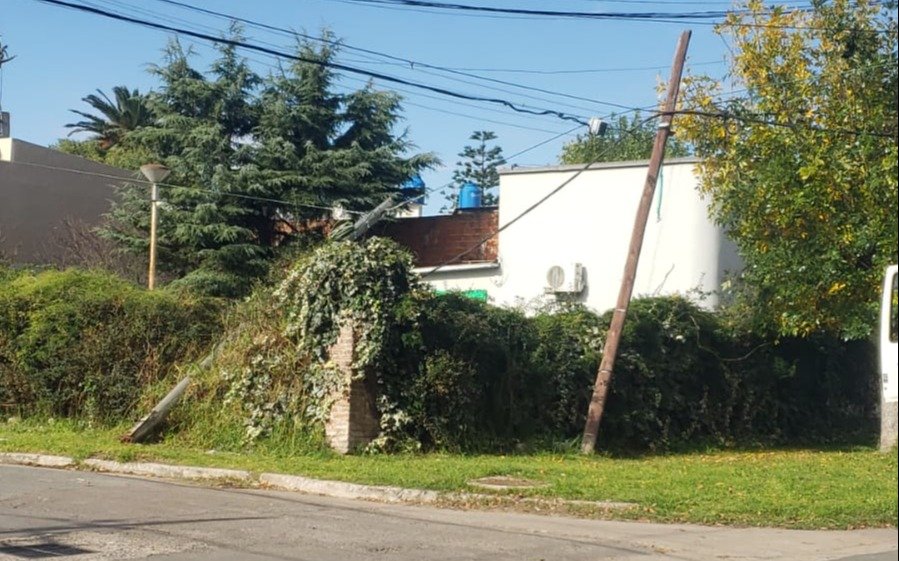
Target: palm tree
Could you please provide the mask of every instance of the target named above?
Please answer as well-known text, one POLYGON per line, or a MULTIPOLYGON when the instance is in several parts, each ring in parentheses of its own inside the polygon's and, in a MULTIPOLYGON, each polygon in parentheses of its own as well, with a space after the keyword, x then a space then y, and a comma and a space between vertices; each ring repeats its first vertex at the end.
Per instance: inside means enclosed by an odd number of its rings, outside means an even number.
POLYGON ((88 132, 93 134, 95 139, 99 141, 101 148, 105 150, 120 142, 128 132, 152 123, 152 114, 147 102, 148 96, 140 93, 137 89, 132 91, 124 86, 117 86, 113 88, 114 102, 103 92, 98 89, 97 95, 91 94, 81 99, 99 112, 100 116, 77 110, 69 110, 87 119, 74 123, 64 125, 72 130, 69 135, 79 132, 88 132))

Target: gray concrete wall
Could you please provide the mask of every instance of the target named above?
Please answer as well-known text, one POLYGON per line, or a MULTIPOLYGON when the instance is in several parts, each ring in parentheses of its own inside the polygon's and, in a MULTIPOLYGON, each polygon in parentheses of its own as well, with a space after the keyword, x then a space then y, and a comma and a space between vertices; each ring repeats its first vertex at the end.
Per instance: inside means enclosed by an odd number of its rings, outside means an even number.
POLYGON ((130 172, 15 139, 6 139, 0 149, 0 255, 16 263, 49 263, 63 261, 65 249, 58 244, 68 219, 89 226, 96 226, 109 209, 115 194, 115 186, 124 184, 124 180, 135 176, 130 172))

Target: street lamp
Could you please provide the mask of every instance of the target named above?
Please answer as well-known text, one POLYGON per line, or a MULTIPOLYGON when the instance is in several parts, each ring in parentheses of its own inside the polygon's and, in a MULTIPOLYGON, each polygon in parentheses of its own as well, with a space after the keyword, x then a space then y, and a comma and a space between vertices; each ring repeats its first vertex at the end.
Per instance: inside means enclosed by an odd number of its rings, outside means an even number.
POLYGON ((148 289, 153 291, 155 283, 156 257, 158 209, 158 188, 157 184, 164 181, 171 171, 163 165, 159 164, 146 164, 140 167, 140 171, 151 183, 151 193, 150 246, 148 281, 148 289))

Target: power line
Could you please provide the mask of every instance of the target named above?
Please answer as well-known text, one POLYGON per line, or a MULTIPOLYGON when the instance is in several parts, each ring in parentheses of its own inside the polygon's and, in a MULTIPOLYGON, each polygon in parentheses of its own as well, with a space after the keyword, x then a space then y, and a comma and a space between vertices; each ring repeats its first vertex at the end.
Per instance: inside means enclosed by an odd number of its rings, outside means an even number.
MULTIPOLYGON (((354 46, 341 41, 328 39, 294 31, 286 28, 263 23, 258 21, 200 7, 176 0, 156 0, 163 3, 176 6, 196 12, 243 23, 255 27, 293 36, 297 36, 353 51, 388 59, 401 66, 414 70, 418 67, 431 69, 450 74, 484 81, 535 92, 602 105, 624 109, 632 109, 632 107, 612 102, 594 99, 503 80, 473 74, 462 69, 448 67, 410 59, 375 50, 354 46)), ((507 93, 512 93, 507 90, 498 90, 507 93)))
MULTIPOLYGON (((477 110, 501 114, 508 117, 533 120, 538 119, 551 119, 551 116, 528 116, 511 113, 492 107, 487 107, 454 99, 448 99, 401 87, 394 86, 391 90, 414 96, 472 108, 477 110)), ((526 130, 554 133, 554 131, 512 123, 488 119, 470 114, 458 113, 424 104, 411 102, 404 99, 403 104, 419 107, 426 110, 450 114, 474 120, 488 122, 526 130)), ((280 65, 250 56, 245 56, 245 59, 270 69, 281 69, 280 65)), ((365 84, 369 83, 365 79, 349 76, 341 76, 342 80, 365 84)), ((211 48, 207 45, 188 38, 184 41, 189 45, 204 48, 211 48)), ((335 88, 348 92, 352 92, 351 88, 337 84, 335 88)), ((272 55, 264 55, 270 57, 280 62, 279 58, 272 55)), ((554 118, 553 123, 558 122, 554 118)))
POLYGON ((511 160, 535 149, 564 136, 570 135, 570 134, 582 127, 577 126, 567 131, 562 132, 552 137, 510 155, 506 160, 507 161, 511 160))
POLYGON ((174 26, 157 23, 111 12, 98 8, 76 4, 62 0, 34 0, 36 1, 102 16, 107 18, 126 22, 218 43, 297 61, 366 76, 391 83, 400 84, 455 98, 502 105, 516 112, 538 115, 550 115, 586 126, 588 123, 579 117, 552 109, 533 110, 501 98, 491 98, 468 94, 359 68, 335 62, 328 62, 299 56, 233 39, 218 37, 174 26))
MULTIPOLYGON (((457 14, 491 17, 514 17, 599 20, 609 20, 666 23, 735 27, 833 31, 835 28, 764 23, 728 22, 721 19, 731 15, 752 16, 751 12, 745 10, 686 12, 592 12, 535 10, 437 2, 424 0, 336 0, 342 2, 360 4, 389 9, 424 11, 428 13, 443 12, 453 12, 457 14)), ((793 12, 810 12, 815 9, 810 5, 802 6, 786 6, 793 12)), ((873 6, 888 6, 888 1, 873 1, 873 6)), ((881 33, 886 30, 861 30, 862 32, 881 33)))
POLYGON ((661 18, 668 19, 711 19, 722 18, 728 15, 727 11, 668 12, 598 12, 537 10, 451 3, 445 3, 423 0, 347 0, 355 3, 420 8, 466 12, 507 15, 584 19, 622 20, 656 20, 661 18))
POLYGON ((846 129, 821 127, 811 124, 787 122, 781 122, 763 118, 759 115, 744 115, 728 112, 707 112, 695 110, 677 110, 673 114, 691 115, 703 117, 717 118, 725 120, 731 120, 740 122, 793 129, 794 130, 805 130, 809 131, 854 136, 866 136, 891 139, 896 138, 896 132, 875 132, 856 129, 846 129))
MULTIPOLYGON (((579 126, 557 134, 551 137, 521 150, 507 157, 503 157, 506 163, 530 151, 564 136, 569 135, 581 127, 579 126)), ((454 184, 454 180, 436 187, 430 188, 426 188, 422 194, 402 202, 388 210, 395 210, 411 202, 422 198, 437 191, 440 191, 454 184)))
MULTIPOLYGON (((449 69, 461 71, 486 72, 518 74, 551 75, 580 74, 630 72, 667 69, 670 66, 660 65, 653 66, 623 67, 596 68, 590 69, 560 69, 556 70, 536 69, 510 68, 474 67, 446 67, 449 69)), ((717 65, 726 63, 725 59, 716 61, 710 61, 694 62, 689 65, 693 66, 698 66, 717 65)))
POLYGON ((624 141, 627 137, 632 135, 641 127, 648 122, 662 116, 660 113, 649 117, 636 124, 613 143, 609 145, 589 162, 577 170, 568 178, 505 224, 492 232, 462 252, 439 264, 422 275, 422 279, 432 275, 443 268, 454 263, 463 257, 522 219, 563 189, 598 161, 613 148, 624 141))
MULTIPOLYGON (((310 208, 319 210, 332 211, 333 207, 312 204, 251 195, 221 190, 167 183, 157 183, 157 187, 189 190, 242 199, 276 203, 296 207, 310 208)), ((133 177, 69 168, 26 162, 13 161, 6 163, 68 173, 110 179, 133 184, 152 185, 150 181, 136 177, 136 171, 133 177)), ((366 213, 361 211, 344 210, 344 212, 361 215, 366 213)), ((108 187, 115 188, 119 186, 109 184, 108 187)))
MULTIPOLYGON (((577 170, 574 174, 527 208, 514 218, 462 252, 432 268, 422 275, 423 278, 432 275, 441 269, 459 260, 523 218, 556 194, 594 164, 598 162, 609 150, 620 143, 628 136, 632 135, 640 127, 651 120, 659 117, 663 113, 659 113, 641 121, 624 134, 614 143, 610 145, 588 163, 577 170)), ((784 126, 795 129, 806 129, 821 132, 860 135, 867 135, 890 138, 894 138, 896 134, 874 133, 864 131, 837 129, 828 129, 799 124, 781 123, 751 118, 734 116, 721 113, 707 113, 695 111, 677 111, 673 114, 689 114, 721 118, 732 118, 746 122, 775 126, 784 126)))

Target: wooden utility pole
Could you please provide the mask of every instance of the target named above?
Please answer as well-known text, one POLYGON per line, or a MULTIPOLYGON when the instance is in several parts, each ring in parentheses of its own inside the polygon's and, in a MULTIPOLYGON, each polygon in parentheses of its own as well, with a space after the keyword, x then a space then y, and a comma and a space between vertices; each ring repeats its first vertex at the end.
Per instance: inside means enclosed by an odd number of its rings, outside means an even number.
POLYGON ((659 173, 663 160, 666 143, 670 133, 670 126, 676 106, 680 83, 691 32, 685 30, 680 36, 673 62, 666 99, 654 143, 642 196, 638 207, 621 285, 605 344, 601 363, 597 375, 589 408, 582 441, 582 453, 589 454, 594 453, 599 426, 602 418, 612 376, 619 343, 632 293, 646 226, 659 173))

